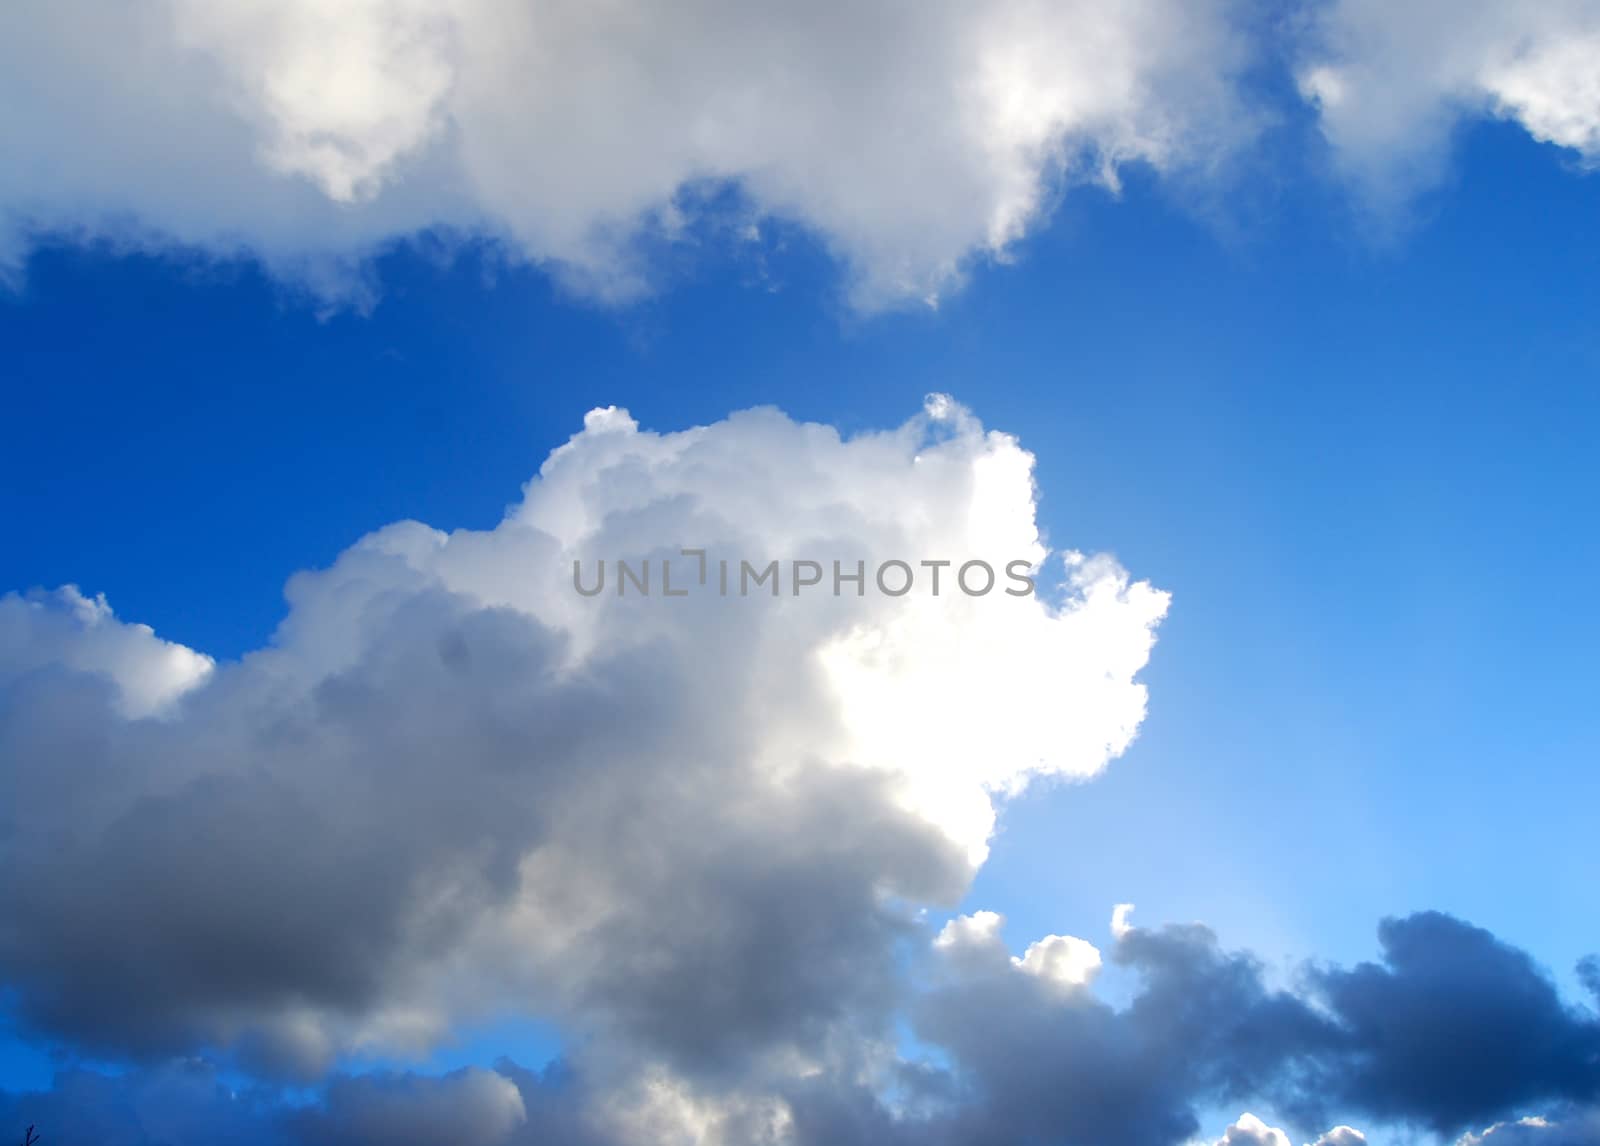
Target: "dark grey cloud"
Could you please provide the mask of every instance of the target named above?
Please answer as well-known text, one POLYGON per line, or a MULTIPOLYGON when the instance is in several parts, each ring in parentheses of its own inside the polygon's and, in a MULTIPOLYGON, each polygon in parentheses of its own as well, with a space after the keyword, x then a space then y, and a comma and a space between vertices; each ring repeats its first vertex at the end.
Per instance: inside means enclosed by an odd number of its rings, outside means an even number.
POLYGON ((36 1092, 0 1093, 0 1141, 21 1141, 25 1126, 36 1125, 43 1146, 156 1146, 226 1142, 240 1146, 292 1146, 281 1125, 284 1109, 280 1097, 265 1088, 231 1088, 210 1064, 190 1059, 116 1074, 74 1069, 58 1074, 51 1089, 36 1092))
POLYGON ((660 644, 560 684, 550 681, 560 644, 525 618, 441 595, 410 600, 366 653, 287 713, 239 710, 262 691, 255 666, 228 666, 179 723, 118 723, 95 681, 72 680, 74 721, 55 723, 33 689, 12 690, 0 707, 0 757, 27 765, 0 778, 11 808, 36 810, 10 828, 7 879, 0 887, 0 975, 15 989, 24 1025, 95 1052, 157 1056, 230 1041, 253 1067, 316 1075, 334 1044, 304 1031, 297 1015, 314 1011, 324 1029, 377 1016, 425 970, 466 950, 484 924, 528 893, 583 924, 557 951, 541 952, 536 934, 522 966, 498 947, 476 956, 507 997, 692 1070, 724 1070, 776 1045, 819 1046, 835 1024, 882 1024, 896 1003, 896 951, 911 934, 911 911, 883 897, 887 887, 917 901, 953 899, 968 876, 964 857, 935 829, 897 809, 881 775, 819 765, 777 788, 744 768, 748 744, 716 742, 714 705, 730 694, 706 678, 738 673, 736 661, 708 667, 660 644), (521 858, 540 847, 553 857, 548 877, 520 869, 521 858), (102 813, 137 771, 151 790, 102 813), (69 793, 45 762, 60 757, 77 775, 69 793), (234 755, 220 772, 195 759, 216 750, 234 755), (88 751, 78 739, 103 721, 88 751))
POLYGON ((1460 1131, 1531 1104, 1590 1099, 1600 1095, 1600 1024, 1593 1013, 1575 1010, 1561 1000, 1554 985, 1526 953, 1448 915, 1429 912, 1381 923, 1382 961, 1314 972, 1312 984, 1340 1022, 1345 1049, 1322 1079, 1328 1094, 1380 1117, 1418 1121, 1442 1132, 1460 1131))
MULTIPOLYGON (((699 1125, 706 1142, 761 1146, 1174 1146, 1206 1137, 1197 1112, 1232 1102, 1291 1111, 1307 1142, 1336 1118, 1420 1130, 1476 1146, 1595 1146, 1600 1119, 1595 1112, 1594 1016, 1567 1008, 1527 955, 1447 915, 1422 914, 1382 924, 1382 962, 1308 971, 1305 994, 1273 989, 1250 954, 1225 950, 1206 928, 1195 925, 1127 930, 1111 957, 1137 975, 1142 987, 1125 1007, 1112 1007, 1085 985, 1064 984, 1029 971, 997 944, 938 954, 929 986, 905 1002, 917 1035, 938 1057, 926 1062, 837 1053, 802 1075, 764 1070, 754 1055, 745 1069, 665 1076, 602 1043, 540 1072, 505 1063, 437 1078, 398 1073, 334 1077, 310 1102, 291 1106, 265 1086, 228 1087, 214 1069, 196 1060, 142 1068, 117 1076, 68 1071, 50 1092, 0 1097, 0 1119, 50 1125, 61 1143, 291 1142, 355 1146, 453 1141, 491 1146, 618 1146, 677 1141, 687 1125, 699 1125)), ((1233 1132, 1235 1140, 1280 1141, 1271 1127, 1243 1117, 1233 1132)), ((1317 1137, 1318 1142, 1360 1143, 1358 1132, 1342 1125, 1317 1137)))
MULTIPOLYGON (((813 1088, 795 1097, 800 1142, 907 1142, 1165 1146, 1192 1140, 1202 1132, 1196 1111, 1223 1103, 1268 1103, 1293 1113, 1308 1137, 1339 1118, 1415 1127, 1447 1138, 1600 1094, 1599 1025, 1594 1014, 1570 1008, 1530 957, 1480 929, 1436 912, 1381 923, 1382 961, 1346 968, 1312 967, 1297 992, 1269 989, 1253 956, 1222 949, 1209 929, 1196 925, 1125 931, 1110 957, 1139 975, 1143 988, 1124 1009, 1112 1008, 1084 988, 1067 989, 1024 971, 999 948, 991 960, 965 959, 959 972, 915 1004, 916 1032, 949 1056, 949 1070, 913 1089, 922 1096, 922 1114, 902 1116, 867 1092, 813 1088)), ((1578 1117, 1565 1132, 1584 1143, 1591 1123, 1578 1117)), ((1341 1126, 1327 1140, 1354 1139, 1354 1131, 1341 1126)), ((1529 1122, 1514 1134, 1554 1133, 1529 1122)))
POLYGON ((1112 960, 1138 973, 1144 987, 1126 1008, 1116 1009, 1082 989, 1066 990, 1001 960, 980 973, 963 975, 919 1002, 917 1033, 949 1051, 966 1097, 948 1118, 955 1140, 1087 1144, 1114 1141, 1132 1146, 1163 1146, 1189 1139, 1201 1130, 1194 1108, 1200 1102, 1247 1098, 1286 1084, 1304 1062, 1336 1045, 1337 1032, 1303 1000, 1265 985, 1259 964, 1248 954, 1224 951, 1207 928, 1191 925, 1125 932, 1112 952, 1112 960))
MULTIPOLYGON (((264 665, 229 666, 179 722, 120 722, 92 682, 72 682, 72 722, 55 720, 53 683, 11 690, 0 701, 0 788, 18 815, 5 842, 9 877, 0 889, 0 973, 17 989, 25 1022, 96 1051, 173 1053, 224 1036, 235 1023, 259 1046, 290 1051, 292 1028, 275 1022, 298 1007, 355 1015, 378 1004, 387 985, 414 965, 448 949, 478 906, 514 893, 517 857, 545 832, 543 808, 564 783, 559 745, 585 729, 596 759, 631 750, 626 727, 598 720, 608 701, 591 682, 545 685, 557 643, 527 618, 433 594, 408 602, 373 648, 290 706, 259 705, 264 665), (436 650, 447 640, 471 650, 476 668, 449 664, 436 650)), ((295 1051, 317 1069, 315 1043, 295 1051)))
POLYGON ((189 1058, 114 1074, 78 1069, 62 1072, 48 1091, 0 1094, 0 1135, 34 1124, 45 1146, 185 1146, 189 1144, 256 1146, 490 1146, 538 1141, 543 1146, 614 1146, 611 1139, 584 1126, 580 1090, 563 1082, 558 1069, 541 1074, 501 1062, 495 1069, 471 1068, 436 1077, 397 1072, 333 1076, 311 1094, 286 1097, 275 1089, 232 1081, 209 1062, 189 1058))

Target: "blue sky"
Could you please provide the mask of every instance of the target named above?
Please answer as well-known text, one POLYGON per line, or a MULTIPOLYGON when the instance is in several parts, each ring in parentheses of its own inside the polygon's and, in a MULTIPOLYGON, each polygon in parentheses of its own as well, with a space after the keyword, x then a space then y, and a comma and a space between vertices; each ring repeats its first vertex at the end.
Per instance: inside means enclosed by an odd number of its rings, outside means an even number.
MULTIPOLYGON (((545 459, 599 406, 625 407, 645 430, 676 432, 764 404, 852 435, 902 424, 930 393, 947 393, 1036 456, 1037 519, 1050 546, 1111 553, 1133 575, 1173 594, 1147 668, 1149 710, 1131 747, 1092 781, 1042 781, 1001 806, 990 857, 938 916, 1000 910, 1013 951, 1055 932, 1111 949, 1110 907, 1131 901, 1138 924, 1203 922, 1287 984, 1305 967, 1375 959, 1379 919, 1438 910, 1529 952, 1576 1008, 1586 997, 1577 960, 1599 948, 1592 923, 1600 860, 1586 842, 1600 797, 1592 690, 1600 624, 1586 603, 1600 490, 1593 440, 1600 417, 1600 183, 1524 121, 1466 118, 1428 185, 1380 208, 1339 166, 1338 134, 1272 75, 1263 86, 1277 121, 1231 183, 1197 192, 1149 162, 1126 166, 1117 187, 1067 186, 1000 260, 978 258, 938 302, 862 309, 829 225, 766 220, 759 243, 728 243, 717 220, 744 210, 735 196, 655 253, 650 290, 620 301, 575 287, 558 265, 524 262, 495 240, 399 239, 365 265, 366 305, 321 296, 272 260, 179 245, 76 242, 46 228, 0 308, 6 417, 0 423, 0 588, 78 586, 162 637, 230 663, 266 645, 285 614, 284 581, 297 570, 325 568, 367 531, 408 518, 442 529, 492 530, 545 459)), ((413 1055, 384 1049, 379 1061, 444 1072, 510 1054, 535 1067, 575 1033, 533 1019, 488 1017, 457 1025, 457 1041, 413 1055)), ((73 1028, 21 1020, 0 1054, 0 1090, 48 1089, 52 1047, 117 1072, 150 1063, 74 1044, 73 1028)), ((1292 1108, 1265 1096, 1252 1103, 1197 1097, 1207 1143, 1241 1110, 1292 1108)), ((253 1067, 201 1042, 236 1078, 253 1067)), ((1117 971, 1104 989, 1131 998, 1136 980, 1117 971)), ((1373 1105, 1369 1127, 1407 1124, 1373 1105)), ((369 1070, 373 1056, 345 1051, 338 1062, 369 1070)))

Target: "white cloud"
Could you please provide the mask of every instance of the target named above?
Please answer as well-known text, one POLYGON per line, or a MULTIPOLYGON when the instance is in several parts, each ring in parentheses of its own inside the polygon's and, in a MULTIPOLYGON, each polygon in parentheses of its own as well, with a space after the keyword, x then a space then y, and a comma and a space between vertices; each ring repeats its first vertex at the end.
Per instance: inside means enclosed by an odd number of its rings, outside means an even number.
POLYGON ((1055 985, 1066 988, 1078 988, 1090 984, 1101 969, 1102 959, 1100 951, 1090 943, 1077 937, 1058 935, 1048 935, 1030 945, 1017 963, 1023 970, 1055 985))
MULTIPOLYGON (((447 533, 405 521, 367 535, 331 565, 290 579, 288 613, 269 647, 216 667, 70 590, 0 602, 0 808, 28 810, 0 831, 0 978, 18 987, 26 1023, 86 1047, 138 1052, 229 1046, 258 1068, 316 1075, 340 1050, 422 1050, 477 1013, 536 1012, 623 1061, 681 1080, 728 1068, 799 1071, 850 1030, 870 1043, 899 998, 898 943, 915 928, 914 905, 955 903, 983 858, 997 802, 1040 776, 1091 776, 1128 745, 1144 712, 1143 667, 1168 598, 1101 557, 1073 558, 1065 584, 1029 597, 831 592, 777 595, 661 597, 660 561, 672 556, 676 583, 695 583, 681 546, 705 546, 709 558, 837 561, 1042 559, 1027 452, 943 397, 900 429, 852 438, 763 409, 678 433, 645 432, 623 410, 598 411, 548 460, 497 529, 447 533), (573 589, 573 562, 653 561, 653 594, 582 596, 573 589)), ((1014 962, 1048 982, 1085 982, 1099 959, 1088 943, 1050 936, 1014 962)))
POLYGON ((1366 1138, 1364 1134, 1350 1126, 1341 1125, 1333 1128, 1318 1137, 1313 1146, 1365 1146, 1366 1138))
POLYGON ((974 913, 958 916, 947 922, 935 938, 934 945, 936 949, 954 955, 967 951, 981 951, 1001 948, 1000 931, 1005 919, 996 912, 983 910, 974 913))
POLYGON ((1568 149, 1585 165, 1600 162, 1600 73, 1594 65, 1600 50, 1600 4, 1593 0, 1545 0, 1539 3, 1499 3, 1494 0, 1431 0, 1400 5, 1379 0, 1339 0, 1318 10, 1312 44, 1301 63, 1301 90, 1319 107, 1322 125, 1343 164, 1380 202, 1395 203, 1439 177, 1453 126, 1464 116, 1496 115, 1518 123, 1537 139, 1568 149))
POLYGON ((969 972, 1004 972, 1018 970, 1053 987, 1070 991, 1089 986, 1103 965, 1100 951, 1087 941, 1072 936, 1048 935, 1029 945, 1022 957, 1010 956, 1001 936, 1005 917, 993 911, 981 910, 949 920, 934 939, 933 947, 950 967, 969 972))
POLYGON ((87 599, 76 586, 68 585, 52 592, 10 593, 0 597, 0 686, 17 681, 26 674, 48 669, 65 669, 92 675, 112 687, 119 712, 130 718, 156 716, 165 711, 185 693, 206 681, 214 666, 212 659, 180 645, 157 638, 147 625, 118 622, 103 594, 87 599))
MULTIPOLYGON (((1246 1112, 1234 1123, 1228 1126, 1222 1138, 1217 1140, 1213 1146, 1291 1146, 1291 1140, 1288 1134, 1281 1129, 1270 1126, 1254 1114, 1246 1112)), ((1366 1139, 1362 1133, 1351 1127, 1341 1125, 1329 1130, 1318 1137, 1313 1146, 1364 1146, 1366 1139)))
POLYGON ((1288 1136, 1281 1130, 1267 1125, 1255 1115, 1247 1112, 1227 1128, 1222 1138, 1216 1141, 1215 1146, 1291 1146, 1288 1136))
POLYGON ((733 180, 753 211, 812 227, 849 266, 856 302, 868 307, 939 296, 974 257, 1001 256, 1047 209, 1061 177, 1115 184, 1119 167, 1137 161, 1165 170, 1213 167, 1255 129, 1233 86, 1246 55, 1227 0, 969 4, 948 0, 909 6, 828 2, 800 7, 705 0, 668 9, 639 2, 507 4, 492 0, 367 0, 330 6, 309 0, 162 0, 121 6, 57 0, 8 6, 0 46, 0 213, 20 229, 57 229, 144 245, 178 242, 225 253, 250 251, 327 289, 350 288, 350 263, 385 242, 434 225, 500 236, 519 257, 557 263, 568 279, 603 295, 637 291, 650 271, 631 244, 642 228, 679 234, 696 213, 696 187, 733 180))

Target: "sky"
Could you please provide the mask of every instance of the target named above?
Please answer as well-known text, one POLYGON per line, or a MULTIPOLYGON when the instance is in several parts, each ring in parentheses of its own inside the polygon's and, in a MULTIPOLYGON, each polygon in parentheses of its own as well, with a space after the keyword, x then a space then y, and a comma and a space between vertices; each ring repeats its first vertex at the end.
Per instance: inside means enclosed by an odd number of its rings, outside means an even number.
POLYGON ((171 3, 16 5, 0 38, 0 379, 0 1136, 36 1123, 45 1143, 883 1144, 1600 1144, 1600 971, 1595 968, 1595 617, 1583 602, 1596 560, 1600 151, 1600 4, 1042 4, 609 7, 377 0, 347 6, 171 3), (1038 585, 1028 598, 792 592, 581 597, 571 569, 677 557, 683 545, 749 561, 1025 560, 1038 585))

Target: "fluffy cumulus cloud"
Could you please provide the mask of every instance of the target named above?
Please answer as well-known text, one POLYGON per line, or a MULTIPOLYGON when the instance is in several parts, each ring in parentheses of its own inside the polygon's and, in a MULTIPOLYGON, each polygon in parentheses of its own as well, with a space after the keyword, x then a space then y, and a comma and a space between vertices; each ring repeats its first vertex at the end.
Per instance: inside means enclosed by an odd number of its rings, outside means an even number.
POLYGON ((1216 1141, 1215 1146, 1291 1146, 1289 1137, 1280 1129, 1269 1126, 1253 1114, 1246 1112, 1234 1123, 1228 1126, 1222 1137, 1216 1141))
MULTIPOLYGON (((1253 1114, 1246 1112, 1234 1123, 1228 1126, 1221 1138, 1216 1140, 1213 1146, 1292 1146, 1292 1139, 1284 1130, 1269 1125, 1253 1114)), ((1338 1126, 1319 1136, 1313 1146, 1365 1146, 1366 1138, 1361 1132, 1347 1126, 1338 1126)))
POLYGON ((1301 64, 1300 87, 1320 108, 1321 122, 1343 161, 1379 199, 1393 199, 1414 191, 1438 175, 1453 126, 1465 116, 1495 116, 1518 123, 1537 139, 1569 150, 1585 166, 1600 162, 1600 4, 1592 0, 1544 0, 1538 3, 1499 3, 1494 0, 1436 0, 1402 5, 1376 0, 1337 0, 1316 10, 1311 46, 1301 64))
POLYGON ((125 717, 135 718, 160 714, 176 698, 205 680, 213 668, 212 659, 180 645, 159 639, 147 625, 118 623, 103 594, 87 599, 76 587, 66 586, 52 593, 35 591, 23 596, 12 592, 0 598, 0 648, 6 651, 0 662, 0 688, 28 672, 78 672, 98 676, 114 686, 117 710, 125 717))
MULTIPOLYGON (((1135 928, 1121 911, 1107 959, 1140 984, 1127 1005, 1113 1008, 1082 983, 1042 975, 1003 943, 1003 918, 985 911, 946 924, 933 943, 938 957, 930 985, 909 1006, 917 1036, 942 1051, 947 1067, 897 1076, 893 1101, 832 1085, 791 1095, 798 1140, 803 1143, 1047 1143, 1081 1146, 1111 1141, 1138 1146, 1175 1146, 1200 1140, 1200 1107, 1261 1100, 1293 1115, 1302 1137, 1246 1113, 1224 1131, 1218 1146, 1279 1146, 1311 1140, 1318 1146, 1361 1146, 1367 1135, 1347 1124, 1316 1133, 1346 1113, 1378 1122, 1411 1139, 1419 1130, 1445 1142, 1497 1117, 1531 1109, 1569 1109, 1600 1094, 1600 1024, 1594 1014, 1559 1003, 1553 986, 1523 953, 1464 923, 1435 913, 1387 921, 1380 928, 1382 960, 1348 969, 1308 966, 1293 991, 1272 988, 1250 953, 1229 951, 1202 925, 1135 928), (1517 1005, 1526 1007, 1520 1024, 1510 1017, 1517 1005)), ((1560 1120, 1567 1136, 1539 1140, 1588 1144, 1589 1123, 1581 1112, 1560 1120)), ((1559 1125, 1552 1118, 1525 1116, 1492 1132, 1509 1135, 1559 1125)))
MULTIPOLYGON (((1034 520, 1030 455, 941 397, 901 429, 851 438, 762 409, 676 434, 643 432, 624 411, 602 410, 550 457, 498 529, 446 533, 407 521, 366 536, 331 565, 288 582, 289 611, 270 646, 224 665, 176 647, 73 590, 0 600, 0 971, 24 1027, 99 1053, 146 1058, 215 1050, 261 1074, 311 1080, 343 1053, 423 1051, 471 1016, 512 1011, 558 1020, 621 1077, 655 1079, 639 1093, 646 1121, 691 1082, 808 1068, 878 1038, 899 996, 897 970, 921 904, 953 904, 985 855, 996 802, 1040 776, 1090 777, 1129 745, 1144 714, 1143 667, 1168 598, 1103 557, 1048 558, 1034 520), (604 592, 579 592, 605 570, 604 592)), ((1029 958, 1047 978, 1087 974, 1081 950, 1048 948, 1029 958)))
MULTIPOLYGON (((445 533, 411 521, 385 527, 287 584, 288 614, 267 647, 225 663, 176 647, 73 589, 0 599, 0 994, 8 1027, 124 1069, 65 1071, 42 1093, 0 1093, 0 1127, 38 1122, 67 1143, 469 1143, 475 1146, 856 1146, 1022 1144, 1168 1146, 1203 1140, 1202 1112, 1224 1105, 1287 1112, 1296 1134, 1241 1116, 1224 1143, 1306 1141, 1347 1117, 1508 1143, 1558 1124, 1572 1143, 1600 1089, 1600 1021, 1565 1002, 1527 955, 1458 920, 1429 913, 1383 923, 1379 960, 1349 968, 1312 965, 1286 990, 1200 924, 1146 928, 1117 906, 1103 943, 1065 933, 1012 943, 994 911, 946 917, 985 860, 997 804, 1045 777, 1090 778, 1130 744, 1146 710, 1140 674, 1168 599, 1103 557, 1046 553, 1035 519, 1030 455, 947 398, 937 398, 901 428, 851 438, 762 409, 678 433, 648 433, 621 409, 598 410, 546 462, 496 529, 445 533), (506 1060, 446 1075, 344 1072, 362 1062, 419 1055, 488 1016, 553 1024, 564 1056, 538 1072, 506 1060), (1114 1006, 1096 986, 1109 966, 1132 993, 1114 1006)), ((1358 1132, 1338 1124, 1318 1146, 1360 1146, 1358 1132)))
POLYGON ((352 290, 352 263, 383 243, 429 227, 500 237, 518 257, 550 262, 580 287, 611 296, 639 290, 649 272, 638 238, 669 239, 692 229, 711 189, 736 187, 744 216, 727 233, 749 238, 771 217, 812 229, 848 266, 856 302, 869 307, 938 296, 974 257, 1002 256, 1073 179, 1116 184, 1118 168, 1137 161, 1164 170, 1212 167, 1253 132, 1253 117, 1239 109, 1234 78, 1247 59, 1229 0, 1165 0, 969 3, 791 5, 700 0, 668 9, 645 3, 505 3, 500 0, 167 0, 111 5, 81 0, 23 0, 0 15, 0 216, 13 266, 41 229, 141 245, 180 243, 222 253, 249 252, 330 292, 352 290))
POLYGON ((939 298, 976 262, 1004 259, 1068 186, 1086 181, 1116 188, 1121 170, 1135 163, 1194 184, 1223 169, 1281 114, 1247 78, 1256 69, 1291 68, 1344 166, 1376 201, 1394 204, 1438 176, 1452 126, 1465 116, 1501 116, 1590 165, 1600 161, 1600 1, 1332 0, 1270 22, 1250 0, 1089 0, 785 5, 705 0, 666 9, 639 1, 511 3, 495 0, 159 0, 113 5, 84 0, 21 0, 0 11, 0 268, 15 280, 41 236, 104 241, 119 249, 181 249, 260 259, 274 272, 341 303, 370 298, 369 257, 416 234, 486 239, 510 258, 544 264, 574 289, 602 298, 630 298, 660 278, 663 249, 706 241, 759 269, 791 226, 813 235, 842 262, 853 302, 868 309, 939 298))
POLYGON ((1365 1135, 1352 1127, 1340 1125, 1319 1136, 1313 1146, 1364 1146, 1367 1140, 1365 1135))

